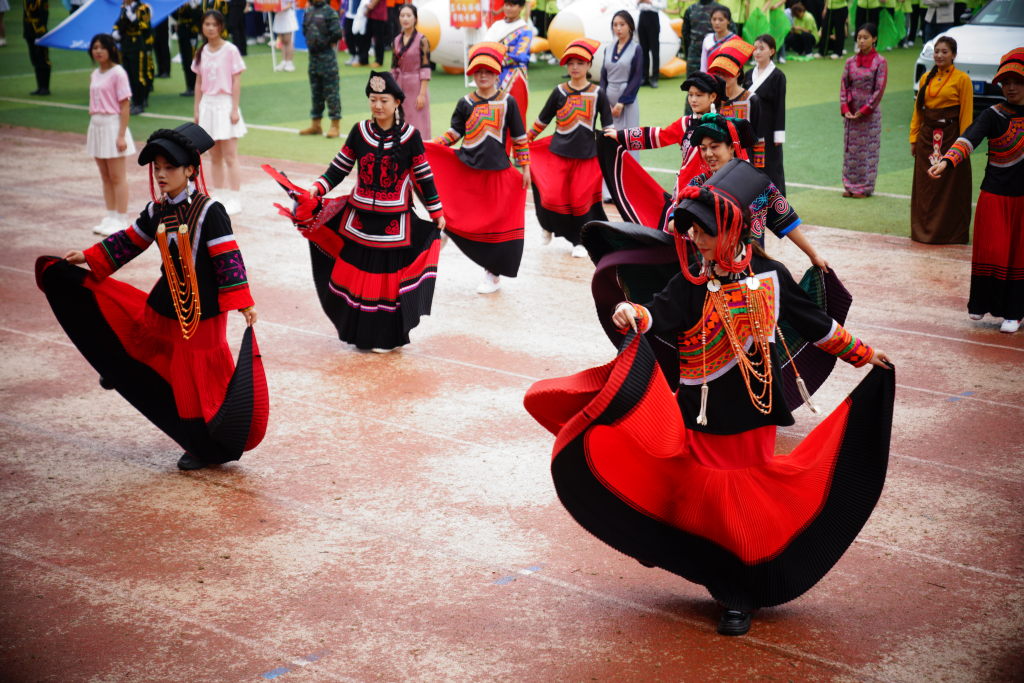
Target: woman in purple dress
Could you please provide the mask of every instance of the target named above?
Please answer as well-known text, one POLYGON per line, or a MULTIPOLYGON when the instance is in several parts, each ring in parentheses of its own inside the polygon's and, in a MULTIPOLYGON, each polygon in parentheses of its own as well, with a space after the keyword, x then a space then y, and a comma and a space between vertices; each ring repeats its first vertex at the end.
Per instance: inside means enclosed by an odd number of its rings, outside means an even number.
POLYGON ((843 182, 845 188, 844 197, 863 198, 873 193, 878 168, 881 132, 881 113, 880 106, 887 80, 887 61, 874 49, 877 42, 877 28, 872 23, 866 23, 859 28, 856 35, 858 53, 846 61, 841 83, 841 112, 844 118, 844 143, 843 182))
POLYGON ((399 21, 403 31, 394 39, 391 74, 404 92, 408 93, 411 101, 404 105, 404 120, 418 130, 424 139, 430 139, 430 105, 428 83, 431 77, 430 62, 430 45, 428 39, 417 30, 418 12, 415 5, 405 4, 400 8, 399 21))

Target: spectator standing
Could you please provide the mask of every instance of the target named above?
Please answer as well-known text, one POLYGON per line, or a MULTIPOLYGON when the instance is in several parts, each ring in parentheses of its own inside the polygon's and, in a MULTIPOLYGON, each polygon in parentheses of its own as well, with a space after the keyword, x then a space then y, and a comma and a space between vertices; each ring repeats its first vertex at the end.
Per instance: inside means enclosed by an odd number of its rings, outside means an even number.
POLYGON ((36 45, 36 40, 44 36, 47 31, 48 15, 48 0, 24 0, 23 9, 23 36, 28 46, 30 60, 34 70, 37 88, 31 95, 45 96, 50 95, 49 85, 50 81, 51 66, 48 57, 48 48, 36 45))
POLYGON ((354 66, 359 65, 361 40, 365 39, 365 35, 360 35, 355 33, 353 27, 353 23, 358 15, 361 0, 345 0, 344 10, 343 29, 348 50, 350 54, 350 59, 346 62, 346 66, 354 66))
MULTIPOLYGON (((635 39, 635 26, 631 15, 626 10, 620 10, 612 17, 612 33, 617 39, 606 47, 599 82, 600 87, 606 94, 610 105, 614 128, 618 131, 639 127, 639 106, 637 98, 641 82, 642 57, 639 46, 635 39)), ((603 200, 607 203, 613 201, 606 183, 603 179, 603 200)), ((639 159, 639 151, 630 151, 635 159, 639 159)))
POLYGON ((166 18, 153 29, 153 52, 155 60, 155 64, 156 78, 170 78, 171 62, 169 24, 169 20, 166 18))
POLYGON ((927 8, 924 19, 923 39, 926 43, 940 34, 954 27, 957 15, 954 0, 921 0, 921 5, 927 8))
POLYGON ((775 39, 769 34, 763 34, 755 40, 753 54, 756 64, 744 77, 744 86, 761 101, 761 126, 765 140, 764 166, 763 170, 782 195, 786 196, 783 148, 785 141, 785 122, 787 81, 784 73, 778 69, 772 59, 776 52, 775 39))
POLYGON ((639 17, 638 34, 639 42, 643 58, 643 65, 642 84, 648 85, 653 88, 657 88, 660 64, 660 11, 666 8, 666 0, 638 0, 639 17))
MULTIPOLYGON (((706 35, 714 30, 711 21, 711 13, 716 3, 712 0, 698 0, 683 12, 683 24, 682 28, 683 48, 686 56, 687 74, 693 74, 701 71, 701 58, 703 41, 706 35)), ((686 114, 692 114, 688 101, 685 110, 686 114)))
POLYGON ((237 156, 238 139, 244 136, 247 130, 239 109, 241 73, 247 68, 236 46, 222 38, 226 22, 222 13, 213 9, 204 14, 201 25, 204 41, 196 53, 192 68, 197 75, 194 120, 215 142, 210 152, 214 193, 221 189, 220 200, 229 216, 240 213, 242 209, 239 198, 240 172, 237 156))
POLYGON ((904 41, 902 47, 906 48, 910 48, 914 46, 916 42, 919 29, 922 29, 924 25, 924 18, 927 8, 922 5, 920 0, 904 0, 900 6, 901 11, 903 11, 908 22, 908 31, 904 41))
POLYGON ((151 9, 149 5, 139 0, 123 0, 120 15, 114 26, 113 37, 119 44, 122 61, 125 69, 128 73, 133 95, 130 113, 134 115, 143 113, 148 105, 148 94, 152 91, 154 68, 152 53, 153 39, 151 24, 151 9))
POLYGON ((976 212, 970 296, 968 303, 969 318, 980 321, 986 313, 1004 318, 1000 331, 1011 335, 1019 329, 1024 313, 1024 147, 1021 143, 1020 131, 1024 130, 1024 48, 1016 48, 1002 57, 1001 64, 992 82, 1001 86, 1006 102, 986 109, 928 172, 936 180, 950 167, 955 171, 984 139, 989 138, 988 158, 976 212))
POLYGON ((227 0, 189 0, 173 13, 177 26, 179 52, 187 89, 179 95, 183 97, 194 97, 195 75, 191 68, 199 34, 203 15, 207 10, 215 9, 224 15, 228 10, 227 0))
POLYGON ((331 123, 326 138, 340 137, 341 99, 336 47, 343 34, 338 14, 326 0, 308 0, 303 19, 303 32, 308 52, 308 77, 310 85, 312 104, 310 114, 311 126, 300 131, 299 135, 322 135, 321 125, 325 101, 331 123))
POLYGON ((844 155, 842 177, 845 190, 843 197, 865 198, 873 193, 878 168, 882 127, 880 105, 887 82, 887 62, 877 51, 877 28, 871 24, 865 24, 858 29, 856 36, 858 53, 846 60, 841 82, 841 113, 844 118, 844 155))
POLYGON ((709 54, 736 35, 730 28, 732 21, 732 14, 730 9, 723 5, 715 5, 711 11, 711 19, 712 31, 703 38, 700 61, 700 72, 707 72, 709 54))
POLYGON ((846 0, 826 0, 822 18, 821 32, 818 48, 818 53, 822 58, 832 51, 830 58, 837 60, 842 56, 846 37, 846 26, 849 16, 849 11, 846 0))
POLYGON ((818 28, 814 17, 801 2, 797 2, 791 8, 793 23, 790 33, 786 37, 785 42, 786 50, 801 55, 813 54, 817 40, 818 28))
POLYGON ((418 32, 418 8, 411 3, 400 6, 399 23, 402 31, 395 39, 392 48, 393 55, 391 69, 392 76, 404 92, 415 98, 412 102, 403 106, 404 120, 417 129, 424 138, 431 139, 430 102, 428 85, 431 78, 429 41, 422 33, 418 32))
POLYGON ((227 19, 227 30, 231 41, 238 49, 241 56, 247 56, 246 24, 245 17, 247 4, 247 0, 228 0, 228 13, 225 15, 227 19))
POLYGON ((365 10, 367 21, 367 29, 361 45, 360 64, 367 65, 369 58, 369 52, 372 40, 375 57, 375 61, 369 64, 371 68, 378 68, 384 63, 384 54, 387 43, 387 9, 386 0, 370 0, 361 6, 361 11, 365 10))
POLYGON ((275 71, 293 72, 295 68, 293 63, 294 49, 293 35, 299 28, 294 8, 294 0, 282 0, 281 11, 275 13, 273 23, 273 33, 279 37, 282 56, 282 61, 276 65, 275 71))
POLYGON ((126 175, 126 157, 135 154, 135 147, 128 127, 131 89, 127 72, 121 67, 115 41, 109 34, 99 34, 90 41, 90 56, 98 67, 90 76, 90 122, 87 135, 87 153, 95 159, 102 181, 106 215, 99 225, 93 227, 93 232, 106 237, 127 228, 128 185, 126 175))
POLYGON ((934 49, 935 66, 921 78, 910 130, 911 153, 915 159, 911 205, 911 236, 914 241, 930 244, 963 244, 968 243, 972 187, 970 159, 966 158, 938 180, 928 177, 928 170, 940 161, 956 140, 973 122, 973 88, 969 76, 955 67, 956 41, 946 35, 936 41, 934 49))
POLYGON ((860 27, 869 22, 878 28, 880 16, 883 3, 882 0, 856 0, 854 21, 854 25, 860 27))

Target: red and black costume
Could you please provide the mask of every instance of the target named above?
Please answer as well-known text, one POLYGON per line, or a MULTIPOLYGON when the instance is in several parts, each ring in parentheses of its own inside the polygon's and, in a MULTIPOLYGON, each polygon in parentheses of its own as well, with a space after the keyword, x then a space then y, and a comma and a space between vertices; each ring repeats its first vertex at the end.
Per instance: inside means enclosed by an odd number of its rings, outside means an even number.
MULTIPOLYGON (((84 251, 91 272, 54 257, 41 257, 36 263, 37 281, 70 339, 102 377, 104 386, 113 388, 192 456, 206 463, 221 463, 237 459, 260 443, 265 433, 269 412, 267 386, 260 354, 250 326, 246 331, 236 367, 226 339, 227 312, 253 307, 246 268, 224 207, 191 185, 177 196, 149 203, 132 225, 84 251), (161 276, 149 295, 110 276, 156 242, 164 261, 161 276)), ((154 146, 153 137, 140 156, 141 163, 154 146)), ((156 131, 154 138, 169 131, 156 131)))

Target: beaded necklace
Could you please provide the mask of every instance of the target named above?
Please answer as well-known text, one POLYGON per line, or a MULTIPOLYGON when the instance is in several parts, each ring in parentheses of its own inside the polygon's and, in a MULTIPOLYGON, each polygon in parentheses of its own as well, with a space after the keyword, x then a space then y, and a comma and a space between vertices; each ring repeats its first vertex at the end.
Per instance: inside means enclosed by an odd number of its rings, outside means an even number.
POLYGON ((182 274, 180 278, 169 248, 164 222, 160 222, 157 230, 157 237, 173 304, 184 339, 189 339, 196 330, 200 322, 201 312, 197 278, 192 255, 192 250, 188 234, 189 227, 187 218, 177 227, 178 259, 182 274))
POLYGON ((929 82, 926 92, 929 98, 935 98, 946 84, 952 79, 950 78, 944 80, 944 77, 950 75, 953 67, 951 66, 947 72, 938 76, 937 81, 939 85, 933 94, 932 90, 933 84, 929 82))

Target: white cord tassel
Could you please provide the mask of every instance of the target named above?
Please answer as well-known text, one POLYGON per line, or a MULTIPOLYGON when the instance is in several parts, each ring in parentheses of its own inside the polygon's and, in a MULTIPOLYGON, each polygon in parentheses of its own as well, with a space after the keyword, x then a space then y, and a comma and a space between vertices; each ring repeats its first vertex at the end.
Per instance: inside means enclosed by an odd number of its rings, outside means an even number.
POLYGON ((700 412, 697 419, 698 425, 706 426, 707 422, 706 411, 709 388, 707 384, 703 384, 701 388, 701 403, 700 412))
POLYGON ((806 404, 813 413, 820 413, 819 409, 812 403, 810 396, 805 383, 802 377, 797 377, 796 383, 800 394, 806 404))

